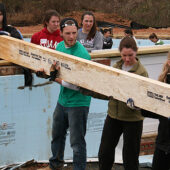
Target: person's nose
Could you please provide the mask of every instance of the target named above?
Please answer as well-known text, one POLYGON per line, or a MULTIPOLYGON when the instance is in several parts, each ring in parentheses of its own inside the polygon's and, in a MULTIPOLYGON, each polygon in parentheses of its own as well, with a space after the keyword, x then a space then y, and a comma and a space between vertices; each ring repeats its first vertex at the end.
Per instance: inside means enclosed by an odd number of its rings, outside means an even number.
POLYGON ((130 61, 129 57, 126 57, 126 60, 127 62, 130 61))
POLYGON ((74 35, 72 33, 71 32, 70 37, 72 40, 74 35))
POLYGON ((88 25, 92 24, 90 23, 92 22, 87 22, 88 25))
POLYGON ((57 22, 55 22, 54 25, 57 26, 60 24, 57 22))

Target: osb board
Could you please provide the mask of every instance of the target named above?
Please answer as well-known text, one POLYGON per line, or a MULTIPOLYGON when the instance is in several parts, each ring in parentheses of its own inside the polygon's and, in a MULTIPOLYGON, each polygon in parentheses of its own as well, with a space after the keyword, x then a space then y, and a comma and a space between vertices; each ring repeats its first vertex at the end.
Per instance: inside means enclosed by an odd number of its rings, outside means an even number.
POLYGON ((70 55, 36 45, 9 37, 1 36, 0 39, 0 57, 6 60, 25 67, 29 68, 33 70, 38 70, 43 67, 48 75, 52 63, 55 61, 61 66, 60 72, 61 71, 60 77, 64 80, 71 83, 94 91, 103 94, 107 96, 112 96, 116 99, 126 102, 128 98, 133 98, 135 105, 139 107, 156 113, 162 115, 169 117, 170 115, 170 85, 163 83, 157 81, 120 70, 94 62, 83 59, 70 55))

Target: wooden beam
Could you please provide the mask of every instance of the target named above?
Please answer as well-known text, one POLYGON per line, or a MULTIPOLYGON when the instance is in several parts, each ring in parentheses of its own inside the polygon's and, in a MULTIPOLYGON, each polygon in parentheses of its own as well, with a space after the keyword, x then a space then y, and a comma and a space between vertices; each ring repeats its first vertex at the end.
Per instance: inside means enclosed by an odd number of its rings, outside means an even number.
POLYGON ((48 76, 51 65, 54 61, 58 62, 61 68, 61 72, 60 77, 64 80, 71 83, 91 90, 108 96, 113 96, 114 98, 124 102, 126 102, 128 98, 133 98, 137 107, 143 108, 164 116, 169 117, 170 115, 170 85, 137 75, 124 71, 107 66, 94 62, 83 59, 70 55, 53 50, 33 44, 20 40, 10 37, 4 36, 0 36, 0 58, 4 59, 19 65, 29 68, 33 70, 38 70, 43 67, 48 76))
MULTIPOLYGON (((170 51, 170 45, 153 45, 155 46, 143 47, 139 47, 137 54, 149 54, 160 53, 164 53, 170 51)), ((111 57, 120 56, 120 53, 118 49, 111 49, 107 50, 96 50, 94 51, 90 54, 92 58, 96 58, 111 57)))
MULTIPOLYGON (((146 47, 139 47, 138 54, 149 54, 160 53, 164 53, 170 51, 170 45, 156 45, 158 46, 146 47)), ((97 50, 93 52, 90 54, 93 60, 94 59, 99 58, 103 58, 107 57, 108 58, 112 57, 116 57, 120 56, 120 53, 118 49, 110 49, 108 50, 97 50)), ((0 60, 0 66, 3 65, 13 65, 9 62, 4 60, 0 60)))
POLYGON ((8 61, 4 60, 0 60, 0 66, 9 66, 14 65, 14 64, 8 61))

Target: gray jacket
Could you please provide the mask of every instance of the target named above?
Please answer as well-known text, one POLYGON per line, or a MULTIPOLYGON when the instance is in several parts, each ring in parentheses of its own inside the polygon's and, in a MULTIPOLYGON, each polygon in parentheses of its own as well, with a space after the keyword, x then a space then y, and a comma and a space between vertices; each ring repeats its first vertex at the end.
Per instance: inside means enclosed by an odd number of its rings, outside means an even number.
POLYGON ((78 35, 77 40, 86 48, 88 52, 91 52, 93 50, 97 50, 102 49, 103 45, 103 34, 102 36, 101 32, 97 31, 93 39, 89 40, 87 40, 87 34, 83 33, 81 28, 80 30, 79 28, 78 33, 78 35))

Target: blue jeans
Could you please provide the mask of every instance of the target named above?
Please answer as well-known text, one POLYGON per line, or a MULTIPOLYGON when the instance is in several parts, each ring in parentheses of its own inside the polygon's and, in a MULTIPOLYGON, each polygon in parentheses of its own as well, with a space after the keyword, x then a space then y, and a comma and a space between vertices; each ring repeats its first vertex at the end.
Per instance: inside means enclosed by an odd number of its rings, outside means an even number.
POLYGON ((69 128, 70 134, 70 141, 71 147, 73 150, 73 169, 76 170, 85 170, 86 166, 86 143, 85 139, 86 129, 87 120, 89 109, 90 108, 85 106, 79 107, 64 107, 58 103, 54 112, 53 116, 52 137, 51 147, 52 153, 53 156, 50 159, 50 165, 51 169, 56 169, 63 166, 64 160, 64 153, 66 136, 68 128, 69 128))

